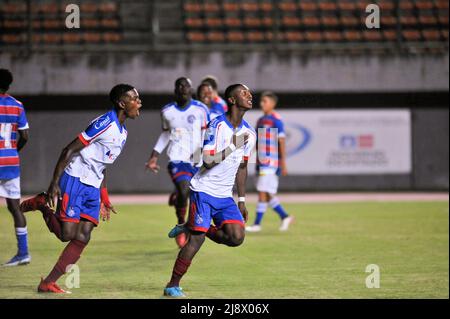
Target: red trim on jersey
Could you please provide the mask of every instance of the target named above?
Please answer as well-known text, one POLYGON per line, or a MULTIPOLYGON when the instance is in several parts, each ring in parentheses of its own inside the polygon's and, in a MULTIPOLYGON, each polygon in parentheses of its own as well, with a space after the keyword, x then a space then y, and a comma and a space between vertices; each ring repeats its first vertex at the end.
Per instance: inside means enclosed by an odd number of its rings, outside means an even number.
POLYGON ((20 106, 12 105, 0 105, 0 115, 14 115, 19 116, 21 113, 22 109, 20 106))
POLYGON ((87 141, 83 136, 81 132, 78 136, 79 140, 83 143, 82 144, 86 146, 89 145, 89 141, 87 141))
POLYGON ((19 157, 0 157, 0 166, 6 166, 19 165, 20 162, 19 157))
POLYGON ((249 160, 249 156, 245 156, 243 157, 244 161, 248 161, 249 160))

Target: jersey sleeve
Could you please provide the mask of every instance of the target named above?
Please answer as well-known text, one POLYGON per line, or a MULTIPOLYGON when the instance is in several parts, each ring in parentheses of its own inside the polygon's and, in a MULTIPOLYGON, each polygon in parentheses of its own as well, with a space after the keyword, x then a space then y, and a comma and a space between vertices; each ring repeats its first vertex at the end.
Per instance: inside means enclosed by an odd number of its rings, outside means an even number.
POLYGON ((165 131, 170 130, 170 125, 168 120, 167 119, 166 115, 167 109, 163 109, 161 112, 161 120, 162 130, 165 131))
POLYGON ((275 120, 275 126, 278 130, 278 138, 285 138, 286 136, 284 128, 284 125, 282 121, 281 120, 277 120, 276 122, 275 120))
POLYGON ((84 145, 88 145, 94 142, 102 139, 103 133, 107 131, 111 126, 113 122, 110 115, 106 114, 101 116, 93 121, 91 123, 86 129, 78 135, 78 137, 84 145))
POLYGON ((29 128, 29 126, 26 115, 25 110, 24 108, 21 108, 21 111, 18 118, 18 123, 17 121, 18 127, 17 125, 18 130, 24 130, 29 128))
POLYGON ((208 125, 206 129, 204 137, 203 150, 204 152, 208 152, 210 155, 214 155, 217 149, 217 142, 218 138, 217 137, 219 130, 220 124, 217 125, 217 121, 213 121, 208 123, 208 125))

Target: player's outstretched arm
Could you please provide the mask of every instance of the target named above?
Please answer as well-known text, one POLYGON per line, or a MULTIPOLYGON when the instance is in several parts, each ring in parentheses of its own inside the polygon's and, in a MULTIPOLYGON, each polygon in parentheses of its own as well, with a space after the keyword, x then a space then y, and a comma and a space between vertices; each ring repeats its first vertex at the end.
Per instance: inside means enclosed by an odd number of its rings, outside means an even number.
POLYGON ((283 137, 278 139, 279 151, 280 157, 279 155, 280 161, 281 172, 282 176, 287 176, 288 174, 286 162, 286 139, 283 137))
MULTIPOLYGON (((245 198, 246 190, 245 191, 247 177, 248 173, 247 168, 248 160, 244 160, 240 165, 236 176, 236 185, 239 199, 240 198, 241 199, 245 198)), ((248 219, 248 213, 246 208, 245 201, 239 200, 238 202, 238 206, 241 213, 245 221, 246 223, 248 219)))
POLYGON ((48 203, 50 207, 55 208, 57 202, 54 198, 61 199, 61 193, 59 187, 59 180, 61 175, 66 167, 69 163, 73 156, 82 150, 85 146, 81 140, 77 137, 69 144, 63 149, 61 153, 55 168, 51 182, 47 192, 48 196, 48 203))
POLYGON ((111 211, 115 214, 117 214, 117 212, 114 208, 110 201, 108 192, 107 188, 106 177, 106 169, 104 169, 103 173, 104 177, 102 181, 100 192, 101 205, 100 208, 100 213, 103 221, 109 221, 110 219, 111 211))
POLYGON ((223 161, 232 153, 236 150, 246 145, 248 141, 249 135, 245 134, 241 136, 234 134, 232 137, 230 145, 226 148, 220 152, 216 153, 216 151, 206 150, 203 153, 203 165, 206 169, 210 169, 223 161))
POLYGON ((159 137, 157 142, 153 150, 149 159, 145 164, 145 168, 151 170, 155 173, 159 173, 160 167, 158 164, 158 158, 160 154, 161 154, 168 144, 170 140, 170 132, 167 130, 163 130, 159 137))
POLYGON ((29 138, 28 129, 24 129, 22 130, 18 130, 19 136, 19 140, 17 144, 17 149, 20 153, 20 151, 25 145, 28 142, 29 138))

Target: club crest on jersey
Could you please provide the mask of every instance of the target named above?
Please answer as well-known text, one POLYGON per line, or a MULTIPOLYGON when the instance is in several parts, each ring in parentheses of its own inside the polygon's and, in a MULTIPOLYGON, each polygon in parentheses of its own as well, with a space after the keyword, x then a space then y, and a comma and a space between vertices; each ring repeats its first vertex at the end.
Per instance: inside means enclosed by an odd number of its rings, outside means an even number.
POLYGON ((189 115, 187 119, 188 123, 192 123, 190 124, 194 123, 194 122, 196 118, 194 115, 189 115))
POLYGON ((73 208, 74 207, 69 207, 68 211, 67 212, 67 216, 71 217, 75 216, 75 212, 73 208))
POLYGON ((113 155, 109 149, 106 153, 106 154, 110 160, 114 160, 116 157, 114 154, 113 155))

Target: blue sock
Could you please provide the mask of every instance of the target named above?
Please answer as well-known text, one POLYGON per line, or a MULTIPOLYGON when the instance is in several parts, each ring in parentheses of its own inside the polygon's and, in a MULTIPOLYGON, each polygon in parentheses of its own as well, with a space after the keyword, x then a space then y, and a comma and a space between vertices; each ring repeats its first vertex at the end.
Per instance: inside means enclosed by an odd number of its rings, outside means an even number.
POLYGON ((27 231, 27 227, 17 227, 16 230, 16 234, 18 246, 18 255, 21 256, 28 255, 28 248, 27 231))
POLYGON ((279 215, 281 219, 283 219, 289 216, 283 208, 280 203, 279 199, 276 197, 274 197, 270 202, 271 207, 273 208, 275 212, 279 215))
POLYGON ((254 224, 259 226, 263 218, 265 212, 267 208, 267 203, 265 202, 258 202, 256 212, 256 218, 254 224))

